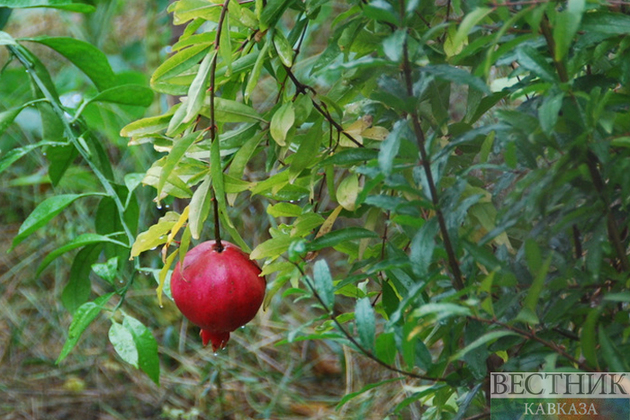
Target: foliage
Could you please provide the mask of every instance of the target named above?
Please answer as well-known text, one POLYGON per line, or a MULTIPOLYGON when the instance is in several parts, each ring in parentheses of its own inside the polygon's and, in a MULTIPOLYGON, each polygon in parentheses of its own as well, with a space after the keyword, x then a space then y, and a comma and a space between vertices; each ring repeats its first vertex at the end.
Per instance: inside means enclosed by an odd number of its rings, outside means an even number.
MULTIPOLYGON (((145 371, 155 382, 159 382, 159 361, 156 342, 148 328, 130 315, 122 313, 119 309, 134 279, 134 268, 125 262, 136 236, 140 217, 140 206, 134 190, 141 183, 136 173, 127 173, 122 181, 117 179, 119 169, 108 153, 111 149, 103 145, 105 140, 113 141, 108 124, 118 126, 139 117, 153 101, 154 94, 141 73, 130 71, 114 72, 105 53, 88 42, 65 36, 45 36, 18 38, 0 30, 0 42, 10 53, 0 76, 7 91, 23 84, 31 89, 16 99, 4 91, 5 97, 22 102, 3 102, 7 108, 0 113, 0 134, 11 129, 14 122, 27 113, 20 126, 24 127, 24 119, 33 123, 19 134, 27 138, 41 135, 41 140, 20 146, 23 141, 19 138, 14 145, 9 135, 1 142, 0 172, 8 172, 12 165, 36 151, 41 151, 46 160, 47 174, 42 177, 22 176, 12 181, 13 185, 39 184, 55 188, 55 194, 41 201, 23 222, 12 243, 12 250, 72 205, 84 201, 91 210, 91 225, 65 243, 61 243, 42 260, 37 269, 38 277, 56 258, 78 248, 69 272, 69 277, 60 298, 67 310, 73 314, 66 343, 56 363, 61 362, 78 342, 86 328, 103 312, 109 313, 112 324, 111 340, 123 359, 145 371), (75 67, 71 77, 75 81, 69 86, 55 85, 53 74, 34 51, 43 45, 59 54, 75 67), (90 271, 96 272, 111 291, 91 301, 90 271), (120 298, 114 307, 105 306, 116 293, 120 298), (124 318, 122 326, 116 322, 115 316, 124 318), (79 156, 82 163, 74 163, 79 156)), ((96 6, 74 2, 0 2, 4 23, 9 19, 12 7, 51 7, 83 13, 100 13, 112 4, 106 1, 96 6)), ((86 29, 96 32, 101 28, 97 25, 86 29)))
MULTIPOLYGON (((469 2, 425 3, 414 1, 333 2, 281 0, 214 3, 180 0, 169 6, 175 23, 187 25, 169 57, 152 73, 151 88, 182 99, 164 114, 135 121, 121 130, 136 145, 149 143, 164 155, 153 163, 141 182, 155 187, 157 205, 186 202, 184 211, 170 211, 135 239, 128 218, 131 191, 140 183, 137 176, 126 177, 126 186, 116 185, 106 173, 107 161, 80 128, 80 111, 68 123, 41 66, 23 46, 5 34, 0 39, 29 71, 41 94, 33 98, 43 116, 62 128, 65 135, 44 140, 66 141, 68 153, 79 153, 97 175, 118 226, 62 245, 59 252, 83 246, 76 259, 99 254, 92 247, 109 242, 134 257, 161 245, 165 264, 159 275, 160 290, 167 290, 168 270, 192 242, 210 234, 203 229, 209 217, 216 237, 227 237, 264 262, 263 271, 269 278, 266 305, 274 299, 293 299, 295 305, 316 305, 323 316, 288 334, 285 342, 321 338, 353 348, 388 371, 415 382, 409 397, 391 408, 392 416, 420 406, 423 418, 459 418, 488 414, 482 384, 490 371, 561 369, 626 371, 628 367, 628 234, 628 156, 630 113, 628 92, 630 21, 626 7, 615 2, 469 2), (255 244, 245 232, 242 217, 252 202, 264 206, 269 222, 267 240, 255 244)), ((122 358, 152 373, 141 361, 140 326, 127 319, 112 326, 112 341, 122 358), (119 344, 124 341, 136 343, 135 352, 119 344)), ((123 98, 111 73, 95 60, 76 64, 100 89, 96 97, 123 98)), ((22 236, 44 224, 79 197, 58 196, 27 219, 22 236)), ((35 40, 59 51, 70 60, 89 46, 66 40, 35 40)), ((87 314, 72 324, 76 330, 110 296, 106 295, 75 310, 87 314)), ((340 405, 392 381, 388 379, 341 398, 340 405)), ((17 110, 8 110, 0 121, 11 121, 17 110)))

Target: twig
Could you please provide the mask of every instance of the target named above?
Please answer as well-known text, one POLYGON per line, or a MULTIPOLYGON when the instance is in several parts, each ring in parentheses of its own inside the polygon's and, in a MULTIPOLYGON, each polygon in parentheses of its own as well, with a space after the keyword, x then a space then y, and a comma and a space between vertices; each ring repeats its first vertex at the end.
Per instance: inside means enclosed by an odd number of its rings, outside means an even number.
MULTIPOLYGON (((211 64, 210 73, 210 130, 211 144, 218 140, 215 112, 216 78, 216 71, 221 35, 230 0, 226 0, 222 7, 220 16, 218 22, 217 30, 214 45, 214 53, 211 64)), ((216 198, 215 184, 213 182, 211 192, 211 198, 213 202, 214 216, 214 224, 215 250, 219 253, 223 251, 223 245, 221 241, 220 224, 219 207, 216 198)))
MULTIPOLYGON (((420 117, 415 107, 410 115, 414 131, 421 156, 421 163, 423 167, 429 188, 432 201, 438 222, 440 231, 443 239, 446 252, 451 273, 453 276, 453 285, 456 290, 462 290, 464 287, 464 283, 459 265, 450 237, 445 220, 444 216, 441 210, 437 190, 431 168, 431 164, 425 146, 425 136, 422 128, 420 124, 420 117)), ((403 48, 403 73, 409 97, 413 97, 413 81, 407 42, 405 41, 403 48)))
MULTIPOLYGON (((21 50, 22 46, 16 46, 8 45, 7 47, 13 56, 17 58, 26 69, 35 84, 41 92, 63 125, 65 134, 70 142, 86 162, 89 167, 105 190, 108 197, 112 199, 116 207, 119 219, 127 239, 129 249, 135 240, 135 236, 126 221, 124 215, 126 208, 113 186, 113 181, 109 179, 98 167, 93 161, 89 153, 80 143, 65 115, 65 111, 53 93, 49 91, 45 83, 39 76, 28 57, 21 50)), ((134 261, 134 271, 124 287, 116 291, 121 298, 116 308, 120 307, 125 299, 127 292, 133 283, 135 278, 136 273, 140 270, 140 261, 136 258, 134 261)))
POLYGON ((582 369, 586 371, 595 371, 584 362, 578 360, 569 354, 559 345, 553 342, 541 338, 533 332, 527 331, 497 320, 498 319, 489 319, 473 316, 469 316, 468 318, 488 324, 497 325, 524 337, 536 341, 557 353, 582 369))
POLYGON ((381 360, 373 353, 361 345, 343 326, 334 315, 332 309, 327 306, 302 268, 298 263, 293 263, 301 273, 302 277, 317 300, 323 308, 329 315, 329 317, 341 332, 361 353, 381 366, 389 370, 412 378, 436 382, 445 382, 447 378, 439 377, 432 377, 411 372, 400 369, 381 360))
MULTIPOLYGON (((343 127, 338 123, 337 123, 327 110, 324 109, 318 101, 316 101, 314 97, 311 97, 311 100, 315 109, 339 132, 351 141, 358 147, 364 147, 362 143, 361 143, 351 135, 344 131, 343 127)), ((291 68, 284 66, 285 69, 289 77, 295 85, 298 92, 306 94, 309 91, 316 95, 317 93, 314 88, 308 85, 301 83, 292 72, 291 68)))

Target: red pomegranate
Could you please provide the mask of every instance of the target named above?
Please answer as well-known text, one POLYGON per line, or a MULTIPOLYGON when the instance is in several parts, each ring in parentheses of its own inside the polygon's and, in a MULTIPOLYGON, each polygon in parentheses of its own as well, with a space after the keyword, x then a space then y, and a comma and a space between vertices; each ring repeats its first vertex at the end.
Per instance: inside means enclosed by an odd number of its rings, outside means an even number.
POLYGON ((215 241, 206 241, 187 251, 182 270, 181 262, 177 264, 171 279, 171 288, 172 296, 178 308, 189 321, 201 328, 201 335, 204 346, 211 340, 214 351, 226 346, 231 332, 244 325, 255 316, 263 301, 266 283, 257 264, 249 258, 248 254, 232 243, 220 241, 224 249, 220 250, 215 241))

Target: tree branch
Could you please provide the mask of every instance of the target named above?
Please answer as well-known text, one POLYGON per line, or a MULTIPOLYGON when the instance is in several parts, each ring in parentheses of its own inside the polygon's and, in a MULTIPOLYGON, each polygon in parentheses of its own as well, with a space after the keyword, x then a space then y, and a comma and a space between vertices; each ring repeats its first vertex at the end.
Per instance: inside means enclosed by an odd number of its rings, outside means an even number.
MULTIPOLYGON (((347 138, 351 141, 358 147, 365 147, 358 140, 348 133, 344 131, 343 127, 338 123, 334 119, 327 110, 325 110, 319 102, 315 100, 315 98, 311 97, 311 100, 315 109, 336 129, 347 138)), ((296 77, 290 67, 284 66, 285 69, 289 77, 294 84, 298 92, 306 94, 309 91, 316 95, 317 93, 314 88, 308 85, 301 83, 296 77)))
MULTIPOLYGON (((426 142, 424 133, 420 124, 420 118, 415 106, 410 115, 412 122, 414 132, 421 156, 421 161, 429 187, 431 198, 438 221, 439 227, 443 240, 451 273, 453 276, 453 285, 456 290, 462 290, 464 286, 461 270, 452 244, 443 213, 441 211, 437 189, 433 178, 430 161, 425 146, 426 142)), ((411 66, 409 59, 407 42, 405 42, 403 48, 403 72, 408 96, 413 98, 413 82, 411 66)))
POLYGON ((361 353, 381 366, 389 370, 412 378, 436 382, 444 382, 447 380, 442 377, 432 377, 411 372, 400 369, 381 360, 373 353, 361 345, 342 325, 333 314, 332 308, 329 308, 318 293, 311 281, 302 268, 298 263, 293 263, 300 272, 304 280, 319 303, 328 314, 330 318, 339 330, 361 353))
POLYGON ((534 333, 535 332, 526 331, 495 319, 489 319, 473 316, 469 316, 469 318, 483 323, 501 326, 501 327, 518 334, 529 339, 536 341, 560 355, 579 367, 581 369, 587 371, 595 371, 584 362, 578 360, 569 354, 559 345, 553 342, 541 338, 534 333))
MULTIPOLYGON (((223 26, 226 16, 230 0, 226 0, 222 7, 220 16, 217 25, 217 30, 214 45, 214 55, 211 62, 210 73, 210 130, 211 144, 218 141, 217 128, 216 124, 215 111, 216 79, 216 70, 221 37, 223 26)), ((213 181, 211 191, 211 199, 213 203, 214 215, 214 226, 215 246, 216 252, 221 252, 224 248, 221 240, 220 223, 219 206, 216 197, 215 185, 213 181)), ((213 160, 210 157, 210 162, 213 160)))

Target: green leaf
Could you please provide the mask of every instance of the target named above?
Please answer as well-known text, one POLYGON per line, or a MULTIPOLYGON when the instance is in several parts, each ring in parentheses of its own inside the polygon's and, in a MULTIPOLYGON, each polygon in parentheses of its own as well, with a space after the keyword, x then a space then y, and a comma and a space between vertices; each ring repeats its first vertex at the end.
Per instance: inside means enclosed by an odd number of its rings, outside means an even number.
MULTIPOLYGON (((217 97, 215 97, 215 117, 217 122, 233 123, 244 122, 266 122, 252 107, 236 101, 217 97)), ((209 102, 210 98, 206 95, 205 105, 199 112, 204 116, 209 118, 209 102)))
MULTIPOLYGON (((18 106, 20 107, 12 108, 0 113, 0 135, 9 127, 24 108, 24 106, 18 106)), ((4 157, 0 162, 4 161, 4 157)))
POLYGON ((244 99, 249 101, 251 94, 258 84, 259 79, 265 62, 269 55, 269 43, 265 43, 258 54, 250 75, 244 92, 244 99))
POLYGON ((163 87, 161 87, 161 83, 166 83, 170 79, 181 74, 190 69, 199 63, 207 53, 210 47, 210 44, 202 44, 190 47, 180 51, 170 57, 159 66, 154 72, 151 78, 150 83, 152 88, 160 92, 164 91, 163 87))
POLYGON ((471 316, 472 314, 471 310, 466 307, 451 303, 428 303, 421 306, 413 311, 413 316, 418 318, 430 315, 435 315, 436 317, 435 322, 451 317, 456 317, 471 316))
POLYGON ((127 173, 124 177, 124 183, 131 197, 131 193, 139 186, 140 186, 144 177, 144 174, 140 173, 127 173))
POLYGON ((494 10, 490 8, 478 7, 475 8, 463 18, 457 28, 457 32, 452 41, 452 49, 456 51, 460 50, 467 39, 468 35, 474 27, 494 10))
POLYGON ((439 228, 435 218, 433 218, 422 226, 415 235, 410 246, 410 259, 414 273, 420 276, 426 276, 429 271, 429 268, 433 260, 433 255, 436 243, 435 238, 439 228))
POLYGON ((233 158, 228 171, 228 174, 236 178, 241 178, 249 161, 254 155, 256 149, 262 140, 263 136, 259 133, 258 133, 247 140, 237 151, 233 158))
POLYGON ((215 203, 227 224, 225 222, 223 227, 234 227, 229 218, 225 193, 225 184, 220 152, 220 142, 218 138, 212 142, 210 149, 210 173, 212 181, 212 187, 214 191, 215 203))
POLYGON ((309 250, 316 251, 328 247, 333 247, 345 242, 365 238, 374 238, 378 237, 378 234, 372 231, 358 227, 349 227, 330 232, 314 240, 309 245, 309 250))
POLYGON ((524 68, 530 71, 543 80, 549 82, 554 83, 558 81, 558 78, 556 73, 551 65, 537 50, 530 46, 524 45, 517 50, 517 56, 519 64, 524 68))
POLYGON ((123 247, 127 247, 127 245, 121 242, 102 235, 87 233, 89 234, 82 234, 71 241, 49 253, 43 260, 37 269, 36 276, 39 276, 44 269, 56 258, 65 253, 74 249, 97 243, 112 243, 123 247))
POLYGON ((302 213, 302 208, 296 204, 286 203, 282 203, 278 203, 274 205, 268 205, 267 210, 268 214, 274 217, 299 217, 302 213))
POLYGON ((625 35, 630 34, 630 16, 624 14, 601 11, 596 11, 591 13, 587 13, 583 16, 581 30, 587 33, 591 32, 595 33, 611 35, 625 35))
MULTIPOLYGON (((526 298, 524 299, 522 311, 517 315, 516 319, 532 324, 536 324, 539 322, 536 313, 536 307, 541 293, 544 287, 545 279, 551 264, 551 254, 540 267, 536 271, 532 270, 536 275, 528 291, 526 298)), ((534 258, 533 262, 530 262, 531 265, 537 264, 538 260, 534 258)))
POLYGON ((275 30, 273 38, 273 43, 279 58, 283 65, 290 68, 293 64, 293 58, 294 52, 292 47, 284 35, 280 30, 275 30))
POLYGON ((369 298, 365 296, 364 298, 358 299, 355 308, 355 318, 359 339, 362 346, 367 350, 373 353, 375 352, 375 313, 369 298))
POLYGON ((222 3, 217 3, 209 2, 205 0, 181 0, 170 4, 168 11, 173 13, 173 23, 176 25, 180 25, 185 23, 190 20, 197 19, 202 19, 214 22, 218 21, 221 11, 222 3))
POLYGON ((226 68, 226 76, 230 76, 232 69, 232 46, 230 34, 229 13, 228 13, 223 21, 222 28, 220 36, 219 45, 219 52, 221 55, 223 63, 226 68))
POLYGON ((590 310, 580 332, 580 343, 583 356, 591 367, 599 368, 599 365, 597 355, 597 346, 596 327, 602 313, 602 307, 594 308, 590 310))
POLYGON ((308 212, 298 217, 293 224, 293 227, 291 231, 291 236, 296 237, 302 237, 313 233, 314 229, 315 229, 323 224, 325 219, 320 215, 316 213, 308 212))
POLYGON ((64 306, 72 315, 78 308, 89 300, 91 289, 90 272, 91 266, 98 258, 102 250, 102 244, 94 244, 85 247, 78 252, 74 259, 70 270, 68 282, 64 288, 61 297, 62 302, 64 306))
POLYGON ((380 169, 385 175, 389 176, 392 172, 394 160, 398 153, 400 147, 402 135, 406 127, 406 121, 397 121, 394 125, 394 127, 382 144, 378 156, 378 161, 380 169))
POLYGON ((141 137, 156 134, 167 129, 172 115, 167 114, 155 117, 144 118, 133 122, 122 128, 120 132, 120 136, 125 137, 141 137))
POLYGON ((279 21, 284 12, 294 0, 270 0, 266 2, 266 3, 260 15, 260 30, 264 31, 265 30, 276 25, 279 21))
POLYGON ((334 289, 332 277, 327 262, 322 259, 315 262, 313 269, 313 287, 325 306, 325 310, 330 312, 333 310, 334 300, 334 289))
POLYGON ((249 245, 245 242, 239 232, 234 226, 228 216, 226 212, 222 211, 220 213, 220 218, 221 224, 223 228, 229 235, 234 243, 240 247, 245 253, 250 253, 250 249, 249 245))
POLYGON ((158 223, 152 226, 146 231, 139 234, 131 249, 130 257, 133 258, 143 252, 154 248, 167 242, 167 235, 181 216, 175 212, 167 212, 164 216, 159 219, 158 223))
POLYGON ((363 11, 364 15, 372 19, 380 21, 384 21, 388 22, 393 25, 398 26, 400 25, 399 16, 398 12, 394 9, 390 3, 384 0, 372 0, 363 7, 363 11))
POLYGON ((292 240, 290 236, 286 235, 282 235, 268 240, 259 244, 259 245, 254 248, 250 255, 250 259, 276 258, 283 254, 288 248, 292 240))
POLYGON ((545 96, 542 104, 539 109, 538 114, 541 128, 546 135, 550 136, 554 129, 558 120, 559 113, 563 102, 564 96, 563 92, 555 95, 549 95, 545 96))
POLYGON ((610 372, 627 372, 629 367, 627 361, 627 354, 622 353, 608 335, 602 325, 599 325, 598 332, 599 342, 601 346, 601 351, 603 359, 607 362, 607 370, 610 372))
POLYGON ((618 302, 626 302, 630 303, 630 291, 625 291, 627 292, 623 292, 606 294, 603 299, 607 301, 618 302))
POLYGON ((43 146, 62 146, 66 144, 62 143, 47 141, 40 141, 40 142, 11 150, 4 154, 0 160, 0 174, 18 160, 33 150, 43 146))
MULTIPOLYGON (((180 107, 177 108, 173 114, 169 122, 168 127, 166 131, 166 136, 173 137, 182 134, 186 129, 190 127, 194 123, 190 122, 184 125, 184 119, 186 115, 187 111, 186 101, 184 100, 180 107)), ((189 133, 193 130, 188 130, 189 133)))
POLYGON ((138 355, 138 367, 142 370, 159 386, 160 369, 158 353, 158 346, 154 337, 148 328, 136 319, 126 314, 121 325, 131 333, 138 355))
POLYGON ((542 266, 542 257, 540 249, 538 245, 535 240, 531 238, 527 238, 525 242, 525 254, 527 263, 531 273, 535 274, 539 271, 542 266))
POLYGON ((197 117, 205 101, 207 86, 211 65, 213 60, 216 60, 216 49, 208 52, 202 61, 193 81, 190 86, 188 92, 188 98, 185 104, 186 106, 186 113, 183 122, 186 123, 191 121, 197 117))
POLYGON ((459 84, 464 84, 483 93, 490 94, 491 90, 481 78, 473 75, 464 69, 444 64, 438 64, 434 65, 428 65, 422 68, 422 71, 426 72, 435 76, 436 78, 459 84))
POLYGON ((154 95, 153 91, 149 88, 141 85, 128 84, 114 87, 104 90, 88 100, 88 103, 97 102, 105 102, 136 106, 147 107, 151 105, 153 101, 154 95))
POLYGON ((124 361, 138 369, 138 353, 132 333, 122 325, 112 320, 112 324, 108 333, 109 340, 117 353, 124 361))
POLYGON ((292 184, 295 181, 303 170, 316 164, 322 137, 322 132, 321 125, 318 120, 308 131, 305 135, 300 136, 302 140, 298 149, 291 161, 289 168, 289 179, 292 184))
POLYGON ((35 37, 27 40, 45 45, 53 49, 73 63, 77 67, 91 79, 99 91, 104 91, 117 85, 116 77, 108 62, 106 55, 96 47, 84 41, 67 37, 35 37))
POLYGON ((72 145, 68 145, 66 146, 54 147, 46 150, 47 158, 49 162, 48 172, 53 186, 57 186, 66 172, 70 167, 78 155, 77 149, 72 145))
MULTIPOLYGON (((379 157, 381 152, 379 150, 366 148, 353 148, 340 151, 327 158, 320 163, 319 166, 334 165, 353 165, 361 162, 365 162, 379 157)), ((381 145, 381 150, 385 146, 381 145)))
POLYGON ((92 302, 88 302, 82 305, 75 311, 68 333, 68 337, 56 361, 56 365, 65 359, 78 342, 82 334, 98 315, 109 300, 115 293, 110 293, 97 298, 92 302))
POLYGON ((119 259, 117 256, 109 259, 104 263, 96 263, 91 265, 91 269, 100 277, 108 282, 113 285, 115 281, 118 276, 118 267, 119 259))
POLYGON ((378 358, 387 364, 392 364, 395 362, 397 354, 395 339, 395 335, 392 331, 388 333, 383 333, 379 334, 376 338, 375 349, 375 353, 378 358))
POLYGON ((0 7, 17 8, 50 8, 83 13, 90 13, 96 10, 94 6, 77 1, 67 0, 0 0, 0 7))
POLYGON ((158 204, 162 196, 164 187, 171 174, 172 174, 178 164, 193 143, 200 138, 200 134, 196 131, 178 139, 173 139, 173 145, 164 163, 156 189, 157 189, 158 204))
POLYGON ((391 35, 384 40, 382 44, 384 53, 391 61, 396 62, 401 62, 403 55, 403 49, 405 44, 406 38, 406 31, 399 29, 391 35))
POLYGON ((192 197, 190 204, 189 226, 191 235, 195 240, 199 239, 203 226, 203 225, 209 214, 211 205, 211 199, 210 190, 212 181, 209 175, 204 178, 202 183, 198 186, 192 197))
POLYGON ((559 62, 564 59, 580 26, 581 19, 585 9, 585 0, 569 0, 567 3, 567 7, 564 11, 557 13, 553 30, 553 38, 555 42, 555 60, 559 62))
POLYGON ((293 102, 287 102, 280 107, 274 114, 271 120, 270 127, 270 133, 273 139, 281 146, 286 146, 286 138, 287 134, 292 127, 295 121, 295 115, 293 102))
POLYGON ((464 348, 460 350, 451 357, 451 361, 460 360, 469 352, 487 343, 496 341, 498 339, 507 336, 518 336, 518 334, 514 332, 508 331, 492 331, 483 335, 468 345, 464 348))
POLYGON ((13 249, 34 232, 45 225, 57 215, 63 211, 67 207, 79 198, 86 196, 91 194, 61 194, 48 198, 39 204, 29 215, 19 228, 18 233, 13 240, 11 250, 13 249))

